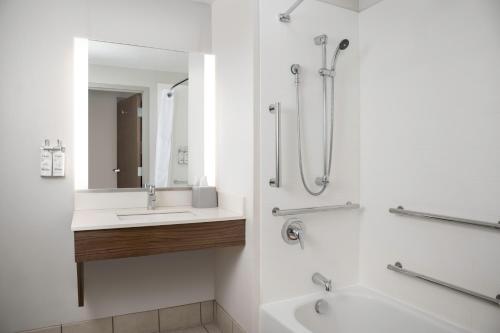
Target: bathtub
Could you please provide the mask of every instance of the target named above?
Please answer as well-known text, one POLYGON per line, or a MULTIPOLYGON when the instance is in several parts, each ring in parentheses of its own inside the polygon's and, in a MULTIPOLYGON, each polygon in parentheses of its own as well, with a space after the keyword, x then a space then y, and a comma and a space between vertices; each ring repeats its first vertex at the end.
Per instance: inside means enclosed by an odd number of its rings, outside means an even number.
POLYGON ((337 290, 332 293, 317 293, 278 302, 261 305, 261 333, 471 333, 465 330, 433 317, 371 290, 360 286, 353 286, 337 290), (320 315, 315 311, 316 302, 320 299, 324 300, 320 308, 320 315))

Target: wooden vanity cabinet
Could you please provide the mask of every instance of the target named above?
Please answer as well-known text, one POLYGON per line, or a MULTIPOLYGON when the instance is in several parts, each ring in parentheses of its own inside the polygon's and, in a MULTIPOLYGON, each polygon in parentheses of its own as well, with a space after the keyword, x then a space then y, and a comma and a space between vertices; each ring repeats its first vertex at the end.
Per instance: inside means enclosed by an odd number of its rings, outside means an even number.
POLYGON ((245 219, 236 220, 152 226, 80 231, 74 231, 75 260, 77 267, 78 295, 78 306, 84 306, 84 263, 91 261, 153 255, 171 252, 206 249, 220 247, 241 246, 245 245, 245 219))

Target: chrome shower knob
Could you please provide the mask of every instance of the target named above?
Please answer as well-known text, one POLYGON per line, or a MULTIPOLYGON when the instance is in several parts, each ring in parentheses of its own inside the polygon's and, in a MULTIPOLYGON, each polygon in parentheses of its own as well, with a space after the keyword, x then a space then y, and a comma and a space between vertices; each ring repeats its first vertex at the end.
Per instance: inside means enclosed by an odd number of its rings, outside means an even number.
POLYGON ((305 227, 302 221, 296 218, 292 218, 287 220, 284 224, 282 228, 282 238, 286 243, 291 245, 296 244, 300 244, 301 249, 304 249, 304 243, 305 227))

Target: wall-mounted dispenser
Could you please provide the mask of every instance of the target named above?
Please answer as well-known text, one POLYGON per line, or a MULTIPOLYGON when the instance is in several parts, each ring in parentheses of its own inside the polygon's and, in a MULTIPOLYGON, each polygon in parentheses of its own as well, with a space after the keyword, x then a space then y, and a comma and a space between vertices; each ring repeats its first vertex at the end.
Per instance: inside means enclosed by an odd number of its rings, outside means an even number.
POLYGON ((44 177, 48 177, 52 176, 52 153, 50 145, 50 140, 46 139, 44 142, 44 144, 40 149, 40 176, 44 177))
POLYGON ((62 141, 58 139, 57 144, 53 149, 52 156, 53 154, 52 171, 52 176, 55 177, 64 177, 65 175, 65 148, 62 144, 62 141))
POLYGON ((65 177, 65 148, 62 144, 62 141, 58 139, 56 146, 50 146, 50 139, 45 139, 42 147, 40 147, 40 175, 43 177, 65 177))

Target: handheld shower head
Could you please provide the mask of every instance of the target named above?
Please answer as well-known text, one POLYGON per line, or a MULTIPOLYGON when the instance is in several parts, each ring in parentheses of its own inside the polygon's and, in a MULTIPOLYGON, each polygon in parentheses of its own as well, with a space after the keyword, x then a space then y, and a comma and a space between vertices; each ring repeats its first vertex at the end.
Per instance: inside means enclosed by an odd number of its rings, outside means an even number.
POLYGON ((336 50, 332 59, 331 66, 331 70, 335 70, 336 64, 338 57, 339 54, 341 50, 346 50, 349 45, 349 40, 347 39, 343 39, 338 45, 336 50))
POLYGON ((349 41, 348 39, 344 39, 340 42, 339 47, 340 50, 345 50, 349 45, 349 41))

